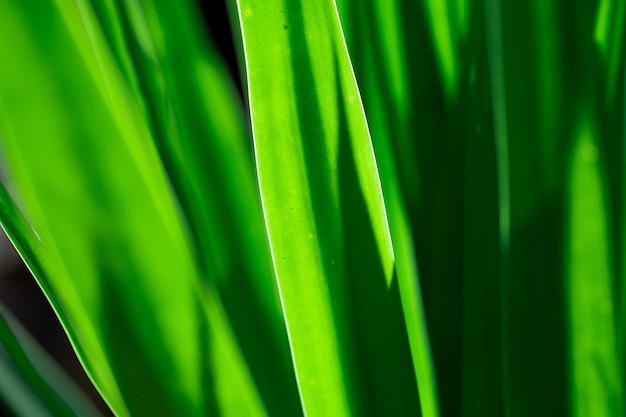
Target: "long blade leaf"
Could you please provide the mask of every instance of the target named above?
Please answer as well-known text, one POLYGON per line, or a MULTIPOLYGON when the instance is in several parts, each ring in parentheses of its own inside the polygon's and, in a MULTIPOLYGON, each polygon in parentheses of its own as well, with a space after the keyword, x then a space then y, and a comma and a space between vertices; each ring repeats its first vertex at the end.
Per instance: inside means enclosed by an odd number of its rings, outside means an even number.
MULTIPOLYGON (((0 70, 0 124, 11 178, 27 215, 28 229, 33 229, 49 259, 35 275, 55 307, 94 382, 118 415, 205 415, 221 396, 214 392, 224 381, 212 382, 211 369, 218 357, 209 355, 230 345, 230 363, 242 360, 236 344, 223 345, 230 336, 230 327, 207 322, 206 295, 185 227, 147 127, 107 47, 88 3, 14 2, 1 1, 0 5, 1 37, 17 39, 15 43, 1 43, 0 58, 4 64, 0 70)), ((247 399, 257 394, 249 382, 241 388, 251 390, 247 399)), ((222 372, 221 377, 234 378, 233 374, 222 372)), ((241 365, 235 373, 248 372, 241 365)))
POLYGON ((418 400, 407 335, 401 308, 393 255, 379 180, 360 97, 346 50, 334 2, 269 1, 241 0, 238 4, 243 34, 256 156, 267 226, 304 409, 308 416, 374 414, 397 415, 418 413, 418 400))

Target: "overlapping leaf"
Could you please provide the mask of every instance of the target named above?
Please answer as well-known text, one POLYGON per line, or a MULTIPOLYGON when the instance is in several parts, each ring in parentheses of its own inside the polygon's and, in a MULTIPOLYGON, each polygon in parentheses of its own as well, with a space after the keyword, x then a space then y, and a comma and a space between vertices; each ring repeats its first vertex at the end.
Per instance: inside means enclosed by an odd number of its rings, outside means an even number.
POLYGON ((393 415, 417 412, 418 403, 415 380, 400 300, 394 260, 376 165, 358 90, 355 82, 335 7, 333 2, 267 1, 238 1, 245 50, 251 112, 258 169, 266 219, 301 396, 306 413, 311 416, 376 414, 393 415))
POLYGON ((3 221, 6 229, 16 228, 18 245, 33 252, 33 270, 63 322, 90 375, 117 415, 204 415, 220 401, 229 401, 252 415, 264 413, 225 318, 219 301, 205 285, 185 227, 145 120, 110 53, 91 10, 87 3, 1 2, 2 38, 16 38, 15 43, 3 43, 0 50, 3 63, 0 76, 0 121, 12 185, 17 191, 28 220, 16 226, 14 216, 6 211, 3 221), (235 388, 245 393, 234 402, 231 393, 235 388), (229 365, 228 373, 219 368, 229 365), (210 310, 213 320, 206 320, 210 310))
MULTIPOLYGON (((554 415, 571 408, 611 414, 620 408, 622 377, 608 370, 623 365, 614 352, 620 345, 618 315, 602 312, 619 302, 613 258, 624 244, 608 230, 622 229, 622 103, 614 97, 623 89, 622 72, 623 4, 604 0, 597 11, 589 2, 580 2, 575 11, 563 3, 510 4, 499 2, 426 2, 420 7, 408 2, 370 2, 367 6, 342 0, 342 14, 379 161, 388 153, 399 170, 402 193, 412 223, 443 415, 502 415, 504 406, 511 413, 532 413, 537 403, 554 415), (582 120, 592 128, 584 151, 573 151, 582 120), (597 375, 580 382, 569 382, 566 368, 578 375, 597 375), (594 169, 585 165, 583 153, 599 153, 594 169)), ((380 166, 385 191, 385 165, 380 166)))
MULTIPOLYGON (((220 60, 207 38, 196 8, 189 2, 179 2, 175 8, 168 3, 156 1, 124 1, 114 13, 108 13, 103 21, 126 22, 126 49, 116 55, 122 64, 127 50, 133 64, 126 77, 130 81, 138 76, 141 81, 139 101, 146 103, 148 117, 158 147, 188 220, 198 254, 198 259, 211 285, 216 285, 253 374, 271 414, 295 416, 301 411, 267 242, 253 168, 254 164, 249 139, 245 131, 241 109, 235 98, 235 88, 228 78, 220 60)), ((117 23, 107 25, 110 42, 115 44, 117 23)))

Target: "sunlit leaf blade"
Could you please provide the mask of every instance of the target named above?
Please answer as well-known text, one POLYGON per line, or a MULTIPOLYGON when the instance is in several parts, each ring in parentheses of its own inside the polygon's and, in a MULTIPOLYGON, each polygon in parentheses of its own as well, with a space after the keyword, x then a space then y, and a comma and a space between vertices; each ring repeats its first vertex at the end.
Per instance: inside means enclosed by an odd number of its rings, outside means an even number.
POLYGON ((446 94, 450 98, 454 98, 458 92, 459 72, 460 72, 458 56, 456 52, 456 40, 454 36, 454 30, 453 23, 449 17, 451 14, 449 1, 428 0, 425 3, 427 10, 428 21, 430 30, 434 45, 442 81, 446 94))
MULTIPOLYGON (((478 201, 475 195, 465 202, 464 185, 468 172, 465 168, 466 138, 468 134, 468 108, 481 108, 484 91, 476 92, 475 103, 468 104, 467 98, 469 65, 465 48, 469 34, 477 24, 470 25, 478 8, 469 9, 470 2, 414 2, 396 1, 368 1, 366 8, 359 2, 339 1, 350 52, 362 93, 380 168, 384 192, 390 214, 390 225, 399 266, 401 262, 399 235, 390 192, 394 183, 400 183, 401 197, 395 204, 406 207, 409 228, 415 248, 414 253, 405 253, 406 259, 416 256, 429 334, 428 340, 422 336, 411 339, 414 353, 417 339, 425 346, 430 342, 436 377, 417 378, 424 411, 439 400, 442 415, 460 415, 462 345, 470 341, 462 341, 462 318, 469 318, 460 309, 468 303, 461 297, 472 293, 460 289, 472 285, 472 277, 466 277, 462 268, 465 204, 478 201), (390 158, 398 174, 396 180, 392 180, 384 160, 390 158)), ((474 246, 477 252, 486 246, 474 246)), ((421 369, 429 369, 425 361, 421 369)))
MULTIPOLYGON (((46 271, 59 270, 58 259, 54 259, 44 247, 39 239, 14 203, 12 198, 7 192, 4 185, 0 183, 0 224, 32 274, 37 278, 37 282, 44 292, 65 329, 70 321, 63 306, 58 297, 54 297, 55 291, 50 285, 50 281, 46 271)), ((95 350, 89 355, 83 354, 83 349, 89 347, 85 342, 85 335, 81 338, 81 342, 77 345, 73 332, 68 332, 71 343, 87 373, 93 380, 92 371, 99 379, 106 378, 112 379, 111 370, 106 365, 106 360, 101 350, 95 350), (88 360, 100 364, 96 371, 89 364, 88 360)), ((109 396, 103 398, 105 402, 111 401, 109 396)))
POLYGON ((170 3, 125 1, 120 3, 119 16, 128 22, 127 48, 132 51, 133 66, 139 71, 157 144, 192 231, 199 259, 211 284, 217 286, 241 346, 270 414, 294 416, 301 412, 284 323, 281 312, 253 168, 254 164, 248 135, 244 129, 241 106, 234 97, 235 89, 206 35, 196 9, 190 2, 179 2, 174 8, 170 3))
POLYGON ((144 111, 146 112, 144 100, 141 90, 141 81, 139 77, 133 61, 128 43, 127 33, 129 29, 129 22, 120 15, 116 0, 88 0, 84 2, 89 4, 106 39, 106 45, 115 59, 118 67, 135 99, 144 111))
MULTIPOLYGON (((7 125, 7 110, 18 110, 19 100, 7 108, 7 95, 5 89, 12 88, 15 95, 12 101, 21 96, 18 88, 22 85, 28 86, 32 79, 37 77, 42 83, 46 79, 41 70, 37 74, 37 54, 22 10, 12 3, 1 2, 2 34, 3 38, 16 37, 16 43, 3 43, 0 52, 3 57, 3 62, 11 62, 13 66, 3 65, 0 80, 2 84, 2 107, 0 115, 2 119, 2 140, 6 143, 13 133, 7 125), (22 68, 15 68, 20 63, 29 70, 24 72, 22 68)), ((70 324, 66 304, 72 305, 75 312, 82 307, 75 293, 64 291, 64 301, 57 296, 51 285, 49 274, 63 275, 64 271, 57 255, 49 248, 44 248, 39 237, 35 235, 31 227, 22 217, 3 188, 2 193, 2 216, 3 227, 37 279, 64 324, 70 324), (69 297, 75 298, 72 302, 67 302, 69 297)), ((97 341, 91 325, 87 320, 83 312, 79 311, 72 320, 72 326, 68 329, 70 338, 76 346, 81 346, 90 351, 89 357, 79 350, 78 354, 86 365, 88 374, 99 381, 98 386, 107 393, 106 398, 117 410, 123 407, 121 398, 113 378, 111 369, 106 364, 105 354, 97 341), (81 328, 80 337, 76 331, 76 327, 81 328)), ((44 115, 51 109, 46 108, 46 103, 54 110, 56 103, 49 94, 40 101, 44 115)), ((22 125, 27 125, 30 119, 19 113, 10 119, 12 124, 17 123, 22 116, 22 125)), ((31 108, 36 120, 40 117, 35 108, 31 108)), ((43 135, 45 128, 38 134, 43 135)), ((55 121, 53 116, 49 121, 55 121)))
POLYGON ((606 0, 602 0, 597 4, 593 35, 598 48, 603 65, 607 72, 604 78, 605 85, 606 103, 609 107, 615 105, 615 100, 620 96, 619 93, 618 83, 621 76, 620 69, 623 65, 624 21, 626 17, 626 4, 620 1, 606 0))
POLYGON ((99 416, 100 414, 79 389, 17 322, 4 307, 0 305, 0 376, 0 401, 8 405, 17 416, 31 417, 42 416, 68 416, 78 417, 99 416))
MULTIPOLYGON (((205 415, 209 407, 215 407, 215 395, 209 371, 211 339, 229 337, 229 327, 212 323, 208 329, 200 276, 183 223, 150 135, 104 41, 87 3, 5 2, 0 3, 0 33, 3 39, 16 38, 14 43, 3 42, 0 49, 0 126, 11 178, 31 225, 53 262, 43 265, 43 274, 37 276, 55 306, 92 379, 118 415, 205 415)), ((237 349, 229 353, 237 358, 237 349)))
POLYGON ((600 0, 597 7, 594 34, 594 38, 600 47, 602 53, 606 53, 607 51, 610 35, 611 28, 610 19, 612 9, 617 2, 610 0, 600 0))
POLYGON ((389 221, 396 259, 398 281, 420 395, 423 416, 439 415, 437 390, 421 296, 421 291, 415 259, 413 230, 404 199, 419 200, 419 177, 415 153, 414 133, 409 129, 412 112, 410 89, 410 74, 407 57, 411 42, 405 35, 402 18, 407 11, 402 1, 371 1, 365 2, 339 1, 338 5, 348 46, 363 97, 379 168, 383 191, 388 210, 389 221))
POLYGON ((624 279, 626 268, 624 253, 625 221, 624 211, 626 194, 624 189, 626 174, 624 162, 625 114, 625 74, 624 27, 626 20, 624 2, 602 1, 598 5, 594 36, 600 55, 600 79, 598 89, 603 93, 598 103, 602 111, 586 110, 594 116, 587 123, 593 123, 593 144, 597 149, 599 161, 599 172, 602 177, 602 185, 605 196, 603 204, 606 212, 604 216, 609 225, 608 238, 614 240, 609 247, 609 251, 613 276, 611 280, 612 298, 616 344, 622 353, 618 358, 621 364, 621 377, 623 385, 624 367, 624 333, 625 314, 624 279), (601 89, 603 84, 607 90, 601 89))
MULTIPOLYGON (((456 56, 458 71, 464 76, 458 79, 458 90, 454 96, 449 96, 442 84, 436 49, 437 45, 433 44, 428 23, 429 15, 424 3, 404 2, 401 13, 403 34, 405 38, 409 93, 407 120, 408 128, 404 135, 398 134, 394 150, 413 232, 413 238, 429 333, 429 338, 436 374, 437 388, 442 415, 460 415, 462 339, 462 295, 463 277, 461 259, 463 248, 462 244, 464 185, 465 176, 464 161, 467 110, 462 99, 466 81, 467 65, 460 54, 456 56)), ((454 54, 459 52, 454 45, 454 54)))
POLYGON ((568 296, 571 325, 572 395, 572 409, 577 416, 623 416, 623 391, 615 333, 611 278, 614 273, 611 261, 608 212, 606 208, 606 181, 600 169, 604 161, 598 159, 597 132, 587 114, 581 114, 574 151, 572 156, 569 197, 570 201, 569 226, 568 275, 569 291, 568 296))
POLYGON ((210 409, 204 415, 217 415, 227 417, 250 416, 264 416, 269 415, 262 399, 257 391, 255 383, 244 359, 241 354, 240 348, 232 331, 231 325, 226 315, 220 299, 212 292, 205 292, 203 301, 205 312, 209 319, 209 334, 211 344, 210 367, 212 371, 215 394, 215 403, 209 405, 210 409))
POLYGON ((418 411, 417 391, 395 273, 393 256, 377 172, 365 119, 333 2, 266 1, 239 1, 239 13, 243 32, 250 102, 258 170, 266 219, 303 405, 308 416, 377 414, 384 415, 414 414, 418 411))

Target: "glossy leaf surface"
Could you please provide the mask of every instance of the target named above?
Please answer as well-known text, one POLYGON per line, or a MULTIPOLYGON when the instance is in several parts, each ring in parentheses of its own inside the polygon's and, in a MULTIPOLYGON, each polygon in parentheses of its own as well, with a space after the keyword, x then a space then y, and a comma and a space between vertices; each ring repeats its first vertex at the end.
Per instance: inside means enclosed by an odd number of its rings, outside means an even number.
POLYGON ((393 255, 377 170, 360 99, 345 46, 335 6, 332 1, 311 2, 289 1, 258 2, 246 0, 238 3, 245 50, 251 113, 258 170, 267 226, 304 409, 308 416, 416 413, 418 405, 417 392, 399 294, 393 255))

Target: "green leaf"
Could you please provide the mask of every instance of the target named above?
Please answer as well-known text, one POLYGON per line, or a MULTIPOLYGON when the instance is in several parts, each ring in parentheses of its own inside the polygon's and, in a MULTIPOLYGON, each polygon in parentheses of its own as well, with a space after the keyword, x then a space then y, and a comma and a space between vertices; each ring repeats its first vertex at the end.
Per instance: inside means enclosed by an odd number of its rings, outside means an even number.
MULTIPOLYGON (((217 287, 245 357, 271 415, 295 416, 301 412, 285 328, 272 267, 254 172, 254 163, 249 138, 245 131, 241 105, 234 96, 235 89, 202 26, 198 10, 189 2, 180 2, 173 8, 170 3, 157 1, 145 2, 126 1, 120 3, 118 14, 128 28, 126 48, 131 52, 133 66, 141 74, 142 88, 158 148, 190 226, 198 257, 210 284, 217 287)), ((108 37, 114 40, 114 32, 108 37)))
POLYGON ((12 229, 22 251, 32 250, 31 268, 59 315, 90 376, 117 415, 205 415, 219 400, 226 401, 230 389, 244 390, 246 414, 264 414, 226 320, 207 316, 207 310, 217 317, 222 308, 210 287, 204 286, 190 239, 146 123, 105 42, 90 7, 85 3, 15 2, 0 1, 0 33, 3 39, 16 38, 14 43, 1 43, 0 56, 3 63, 0 73, 0 123, 11 182, 28 221, 14 224, 16 217, 9 211, 3 219, 5 228, 12 229), (232 372, 211 372, 216 365, 232 364, 232 372))
POLYGON ((216 284, 257 384, 271 415, 295 416, 301 413, 295 377, 290 359, 289 347, 270 256, 254 170, 254 163, 249 137, 244 129, 242 107, 234 96, 235 89, 212 45, 206 39, 198 13, 188 2, 180 2, 175 9, 167 2, 145 2, 145 8, 151 31, 154 35, 161 34, 161 43, 155 49, 163 74, 166 94, 170 101, 172 117, 176 125, 164 139, 163 154, 173 156, 171 173, 195 234, 209 278, 216 284))
POLYGON ((308 416, 373 414, 388 415, 411 414, 418 412, 418 400, 406 329, 401 308, 393 254, 376 165, 362 106, 333 2, 269 1, 243 0, 238 3, 245 51, 250 103, 258 170, 266 220, 302 401, 308 416))
POLYGON ((418 74, 424 63, 420 60, 420 67, 413 67, 411 58, 414 35, 406 21, 417 14, 415 9, 401 1, 380 1, 354 2, 345 0, 338 3, 348 46, 362 94, 378 162, 384 196, 387 206, 392 239, 396 256, 398 278, 403 307, 418 384, 423 415, 430 416, 440 414, 436 380, 432 360, 416 260, 414 240, 424 238, 415 234, 409 208, 421 204, 420 167, 416 155, 416 136, 411 123, 420 117, 414 108, 415 97, 411 95, 413 81, 410 74, 418 74))
POLYGON ((496 138, 509 148, 498 161, 506 161, 510 175, 503 183, 507 190, 510 217, 504 290, 504 394, 506 410, 513 416, 534 413, 532 404, 541 404, 546 414, 623 415, 623 375, 613 371, 624 366, 618 355, 616 315, 612 312, 616 282, 614 254, 618 240, 611 234, 613 219, 622 222, 623 214, 609 208, 608 201, 620 201, 623 170, 616 166, 621 157, 610 156, 607 151, 623 153, 623 136, 615 131, 617 112, 602 105, 608 101, 603 84, 610 78, 594 39, 595 5, 584 1, 568 4, 539 2, 524 4, 491 1, 486 4, 496 138), (602 131, 597 127, 605 123, 610 127, 602 131))
POLYGON ((603 161, 598 159, 597 130, 587 115, 583 114, 579 117, 580 123, 571 164, 569 199, 569 226, 568 271, 569 283, 568 294, 571 331, 572 391, 572 408, 578 416, 592 415, 597 416, 622 416, 624 412, 622 380, 618 346, 615 331, 612 286, 613 266, 611 261, 608 211, 606 201, 606 180, 601 169, 603 161))
POLYGON ((493 99, 498 98, 501 86, 492 57, 488 55, 488 47, 496 49, 500 46, 487 43, 487 32, 497 27, 492 23, 487 29, 487 22, 491 22, 491 17, 485 15, 485 2, 474 2, 471 10, 467 51, 467 63, 469 67, 469 76, 463 89, 466 116, 463 124, 466 143, 464 164, 463 239, 462 335, 462 381, 461 402, 463 415, 500 416, 504 414, 502 339, 504 319, 502 305, 503 286, 507 277, 506 260, 508 240, 508 170, 506 150, 506 136, 502 136, 502 108, 493 108, 493 99))
MULTIPOLYGON (((480 3, 454 2, 367 1, 365 8, 361 3, 344 0, 339 3, 350 52, 362 93, 379 165, 398 265, 417 262, 419 281, 416 272, 404 273, 398 267, 398 279, 422 289, 424 314, 420 312, 422 301, 418 296, 411 307, 407 296, 417 292, 401 287, 405 317, 423 317, 409 326, 423 412, 429 415, 440 407, 443 415, 460 415, 462 370, 466 363, 462 346, 480 341, 479 334, 463 331, 464 320, 473 318, 462 309, 469 304, 485 306, 484 300, 468 300, 474 293, 463 288, 481 285, 472 281, 483 276, 480 272, 473 276, 464 269, 464 233, 467 205, 478 204, 477 195, 465 200, 470 171, 466 167, 467 137, 474 134, 474 127, 468 130, 470 114, 478 113, 483 118, 484 91, 473 92, 476 103, 468 107, 469 58, 465 47, 469 37, 476 39, 476 28, 483 28, 476 19, 480 3), (410 237, 400 240, 404 230, 410 237), (400 193, 393 191, 398 185, 400 193)), ((483 148, 488 152, 489 143, 483 148)))

